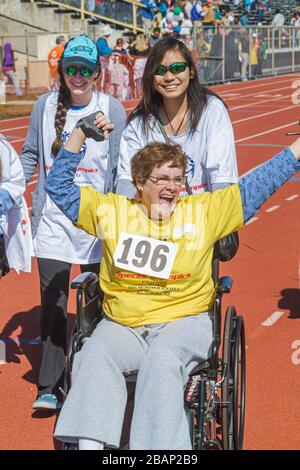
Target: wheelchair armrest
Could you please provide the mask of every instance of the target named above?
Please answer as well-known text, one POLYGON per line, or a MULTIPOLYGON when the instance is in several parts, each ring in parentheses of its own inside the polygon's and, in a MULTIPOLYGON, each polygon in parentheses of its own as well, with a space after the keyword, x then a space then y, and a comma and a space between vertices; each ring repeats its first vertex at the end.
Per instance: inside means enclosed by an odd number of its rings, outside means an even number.
POLYGON ((218 281, 216 285, 216 293, 218 294, 222 294, 229 293, 231 290, 231 286, 232 288, 233 281, 231 277, 225 276, 227 277, 221 277, 218 281))
POLYGON ((71 289, 76 289, 80 288, 85 289, 99 281, 98 275, 96 273, 90 272, 85 272, 80 274, 77 277, 71 281, 71 289))

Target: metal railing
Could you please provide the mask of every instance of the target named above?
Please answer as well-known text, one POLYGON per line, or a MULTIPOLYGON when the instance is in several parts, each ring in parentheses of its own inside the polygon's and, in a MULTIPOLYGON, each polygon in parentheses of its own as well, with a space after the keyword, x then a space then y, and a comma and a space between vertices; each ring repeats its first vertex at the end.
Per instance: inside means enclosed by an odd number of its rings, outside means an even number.
MULTIPOLYGON (((238 80, 246 80, 257 77, 300 71, 300 27, 285 26, 278 28, 267 26, 257 26, 206 28, 202 26, 194 29, 192 35, 192 45, 200 76, 200 80, 206 83, 214 83, 238 80)), ((191 41, 189 37, 183 39, 188 45, 191 41)))
MULTIPOLYGON (((144 9, 148 7, 140 3, 133 0, 122 0, 122 2, 117 2, 128 4, 128 7, 132 9, 131 17, 132 21, 128 22, 121 21, 110 16, 104 16, 100 14, 96 11, 90 11, 86 9, 86 0, 68 0, 64 1, 48 0, 44 0, 44 4, 45 3, 59 7, 63 9, 69 10, 71 14, 71 12, 78 13, 80 14, 81 26, 82 31, 86 32, 86 28, 85 19, 90 17, 90 19, 103 20, 112 24, 120 26, 133 30, 133 32, 144 32, 143 27, 138 24, 138 9, 144 9)), ((34 0, 31 0, 31 3, 34 3, 34 0)))
MULTIPOLYGON (((300 28, 291 27, 273 28, 265 26, 239 28, 235 27, 214 29, 194 28, 192 34, 181 38, 192 51, 199 73, 200 81, 208 84, 251 79, 255 77, 275 75, 300 71, 300 28)), ((0 48, 4 46, 5 42, 11 42, 17 56, 16 67, 17 76, 27 90, 47 90, 50 85, 48 62, 48 53, 55 44, 56 35, 63 34, 67 37, 72 37, 79 32, 66 32, 60 31, 55 33, 31 32, 27 31, 24 35, 0 35, 0 48)), ((102 76, 100 84, 102 90, 122 99, 139 98, 141 91, 141 77, 145 63, 145 57, 134 57, 129 54, 114 54, 113 57, 102 59, 102 76), (118 73, 121 78, 119 85, 117 79, 118 73)), ((91 35, 92 39, 97 40, 97 33, 95 29, 91 35)))

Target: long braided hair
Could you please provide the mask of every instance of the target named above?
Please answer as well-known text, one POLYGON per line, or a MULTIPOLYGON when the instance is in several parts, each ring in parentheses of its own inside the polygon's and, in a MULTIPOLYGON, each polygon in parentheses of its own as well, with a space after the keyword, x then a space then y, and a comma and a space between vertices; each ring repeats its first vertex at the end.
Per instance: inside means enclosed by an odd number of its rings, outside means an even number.
POLYGON ((67 113, 72 104, 71 97, 71 93, 65 82, 63 72, 61 59, 58 64, 58 72, 60 81, 60 85, 58 99, 57 110, 55 116, 55 122, 56 138, 53 143, 51 148, 52 156, 56 157, 63 144, 62 139, 62 134, 66 121, 67 113))

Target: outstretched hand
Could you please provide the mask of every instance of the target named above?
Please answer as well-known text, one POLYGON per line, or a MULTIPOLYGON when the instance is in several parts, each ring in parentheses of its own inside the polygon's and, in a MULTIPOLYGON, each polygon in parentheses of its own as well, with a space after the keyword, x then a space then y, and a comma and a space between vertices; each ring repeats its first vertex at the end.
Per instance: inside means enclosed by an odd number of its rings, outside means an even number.
POLYGON ((109 119, 106 115, 101 112, 97 113, 94 120, 94 125, 95 123, 96 127, 102 130, 104 135, 104 139, 107 140, 109 136, 109 132, 110 132, 114 129, 114 125, 109 119))

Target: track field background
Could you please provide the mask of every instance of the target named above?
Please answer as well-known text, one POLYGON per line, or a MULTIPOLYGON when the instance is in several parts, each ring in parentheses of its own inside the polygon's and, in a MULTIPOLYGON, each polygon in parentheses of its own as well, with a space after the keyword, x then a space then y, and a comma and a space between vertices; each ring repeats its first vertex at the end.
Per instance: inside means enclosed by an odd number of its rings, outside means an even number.
MULTIPOLYGON (((221 274, 233 276, 234 281, 232 293, 224 297, 223 312, 228 304, 234 304, 246 320, 247 373, 246 419, 244 449, 300 449, 300 404, 299 400, 300 378, 300 251, 299 244, 300 222, 300 172, 274 195, 240 233, 240 249, 235 259, 221 266, 221 274)), ((52 437, 56 419, 55 413, 40 412, 30 409, 36 395, 36 383, 40 358, 39 323, 39 288, 37 267, 34 259, 32 273, 17 275, 14 271, 0 281, 0 386, 1 402, 0 425, 0 449, 51 449, 58 448, 52 437)), ((239 173, 243 174, 272 156, 293 141, 294 137, 286 137, 284 132, 300 130, 298 123, 300 116, 300 74, 292 74, 270 78, 213 87, 227 104, 234 128, 238 159, 239 173)), ((29 117, 0 121, 0 132, 8 137, 16 150, 20 152, 28 129, 29 117)), ((32 204, 30 194, 35 187, 38 176, 34 176, 26 191, 26 199, 30 209, 32 204)), ((75 309, 75 293, 72 291, 69 302, 69 319, 71 325, 75 309)), ((128 102, 124 104, 129 111, 133 104, 128 102)), ((71 273, 73 278, 78 272, 76 266, 71 273)))

